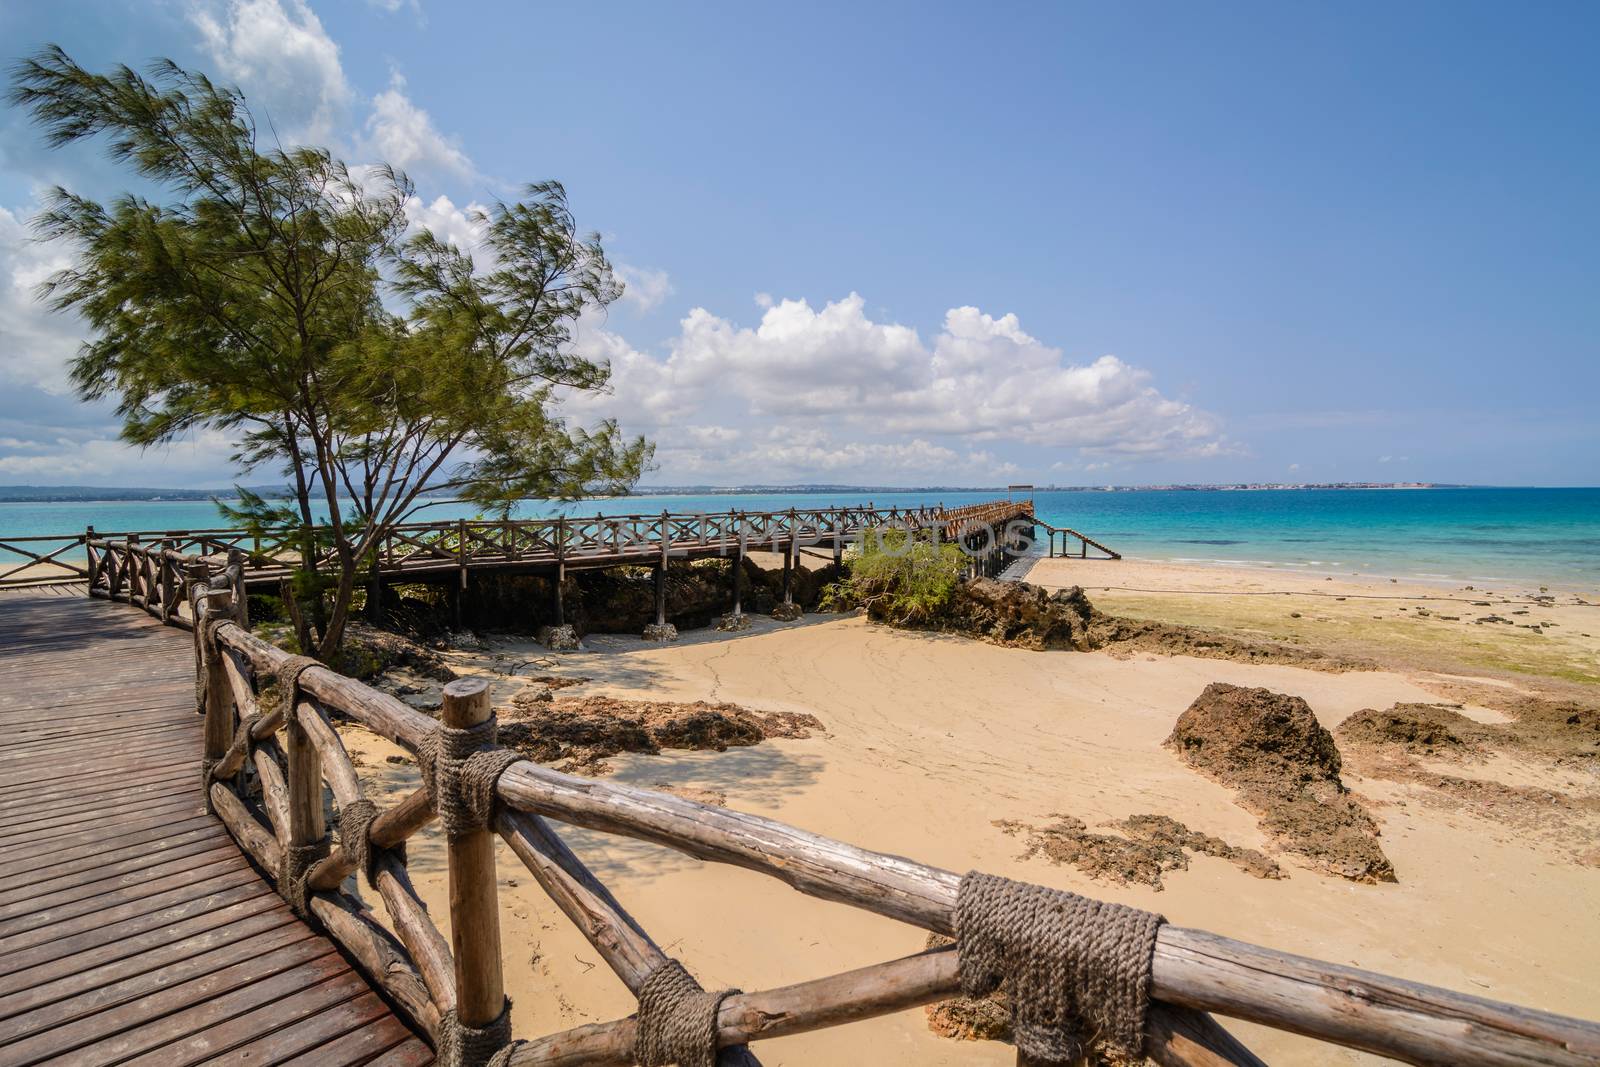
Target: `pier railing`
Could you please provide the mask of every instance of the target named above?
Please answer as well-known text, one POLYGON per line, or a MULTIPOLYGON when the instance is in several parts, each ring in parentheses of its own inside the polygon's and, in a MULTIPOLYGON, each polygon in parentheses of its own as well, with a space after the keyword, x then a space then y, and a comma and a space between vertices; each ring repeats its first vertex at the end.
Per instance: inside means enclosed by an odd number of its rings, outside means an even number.
MULTIPOLYGON (((854 506, 781 510, 607 515, 497 520, 465 519, 406 523, 393 527, 377 545, 371 562, 384 578, 427 580, 478 569, 578 568, 653 563, 662 558, 733 554, 741 550, 793 550, 796 546, 836 543, 874 528, 935 529, 951 540, 976 527, 1002 528, 1009 521, 1035 522, 1030 501, 999 500, 961 507, 925 506, 913 508, 854 506)), ((21 557, 20 562, 0 565, 0 588, 60 582, 88 582, 92 589, 105 591, 108 577, 119 581, 116 593, 137 587, 139 596, 149 595, 142 574, 131 573, 127 559, 109 558, 131 546, 183 556, 218 557, 241 556, 245 583, 273 583, 300 566, 307 545, 300 530, 254 531, 235 528, 98 532, 91 528, 80 534, 0 539, 0 549, 21 557)), ((310 541, 319 569, 337 566, 328 527, 313 528, 310 541)))
POLYGON ((1039 520, 1035 520, 1036 526, 1043 529, 1047 536, 1047 555, 1051 558, 1100 558, 1114 560, 1122 559, 1121 555, 1097 541, 1071 528, 1054 526, 1039 520), (1078 552, 1072 552, 1070 541, 1078 541, 1078 552), (1096 557, 1090 556, 1091 548, 1101 554, 1096 557), (1060 541, 1060 550, 1056 549, 1058 537, 1060 541))
MULTIPOLYGON (((202 693, 208 800, 234 837, 291 903, 322 926, 435 1044, 445 1064, 480 1064, 497 1048, 512 1065, 635 1063, 643 1026, 660 1038, 658 1010, 508 1044, 495 865, 497 836, 642 1004, 678 966, 566 843, 556 823, 657 843, 699 859, 765 873, 810 896, 835 901, 938 934, 954 936, 962 875, 897 856, 874 852, 776 821, 641 788, 563 774, 499 747, 486 683, 468 679, 447 685, 438 721, 382 692, 264 642, 237 621, 240 563, 222 567, 165 548, 121 543, 102 548, 94 565, 148 612, 193 630, 202 693), (380 810, 368 796, 336 728, 340 719, 354 722, 407 750, 418 763, 424 785, 380 810), (437 817, 445 824, 451 936, 440 931, 410 880, 402 843, 437 817), (388 922, 348 886, 352 873, 370 887, 388 922), (332 795, 336 830, 325 825, 325 792, 332 795)), ((1163 924, 1156 933, 1148 973, 1150 1007, 1143 1024, 1144 1054, 1162 1064, 1256 1064, 1260 1061, 1211 1018, 1213 1012, 1417 1064, 1600 1065, 1600 1026, 1270 949, 1194 929, 1163 924)), ((757 1064, 749 1043, 891 1013, 955 996, 961 992, 960 944, 775 989, 733 993, 712 1004, 705 1034, 721 1064, 757 1064)))
MULTIPOLYGON (((1019 520, 1045 532, 1049 555, 1117 559, 1121 555, 1076 530, 1051 525, 1034 517, 1027 502, 997 501, 951 509, 940 507, 899 508, 849 507, 762 512, 666 513, 521 520, 459 520, 407 523, 396 527, 380 542, 374 559, 381 574, 388 578, 427 577, 475 569, 550 566, 582 567, 655 562, 665 544, 668 556, 735 552, 739 547, 784 549, 796 544, 825 544, 872 529, 896 526, 919 531, 938 529, 944 538, 957 541, 965 531, 1019 520)), ((0 549, 21 559, 0 565, 0 588, 58 583, 87 583, 103 595, 147 597, 160 578, 131 571, 129 550, 206 557, 242 556, 246 583, 272 582, 299 566, 304 547, 297 531, 256 532, 235 528, 98 533, 92 528, 81 534, 16 537, 0 540, 0 549)), ((315 548, 319 568, 336 564, 332 550, 315 548)), ((328 543, 326 527, 313 530, 313 545, 328 543)))

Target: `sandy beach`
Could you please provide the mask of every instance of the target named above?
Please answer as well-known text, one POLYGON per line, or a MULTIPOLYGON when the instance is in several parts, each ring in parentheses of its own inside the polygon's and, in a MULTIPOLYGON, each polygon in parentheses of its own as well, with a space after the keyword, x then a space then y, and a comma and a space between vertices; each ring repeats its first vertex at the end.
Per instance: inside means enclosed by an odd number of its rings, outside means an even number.
MULTIPOLYGON (((1048 587, 1081 584, 1103 610, 1200 623, 1383 658, 1382 669, 1332 671, 1151 654, 1032 652, 951 636, 898 631, 852 616, 812 615, 788 625, 761 618, 743 635, 693 631, 672 645, 648 645, 628 636, 589 636, 584 651, 555 656, 525 641, 492 638, 483 651, 446 653, 453 670, 491 675, 502 703, 538 674, 588 679, 561 694, 731 702, 756 710, 812 713, 825 725, 823 735, 713 752, 626 753, 608 759, 613 780, 674 790, 955 870, 977 868, 1157 909, 1171 921, 1318 957, 1559 1012, 1592 1016, 1600 971, 1600 781, 1502 754, 1452 773, 1541 788, 1568 798, 1557 811, 1473 807, 1418 782, 1364 776, 1347 758, 1344 781, 1375 815, 1397 882, 1365 885, 1314 870, 1272 844, 1228 789, 1187 767, 1162 744, 1177 718, 1209 682, 1228 682, 1302 696, 1330 730, 1355 711, 1476 693, 1593 692, 1600 610, 1568 594, 1549 604, 1534 590, 1461 590, 1169 564, 1044 560, 1029 578, 1048 587), (1024 841, 994 825, 1004 819, 1037 827, 1061 814, 1096 828, 1141 813, 1174 816, 1193 829, 1273 856, 1287 877, 1268 881, 1206 854, 1163 876, 1163 889, 1091 878, 1072 866, 1024 856, 1024 841), (1519 675, 1500 662, 1521 657, 1564 668, 1519 675), (1538 624, 1541 632, 1469 619, 1486 614, 1538 624)), ((654 846, 568 829, 566 838, 664 947, 704 981, 756 990, 915 952, 925 940, 921 931, 802 896, 757 874, 700 862, 654 846)), ((632 998, 509 853, 501 849, 505 965, 519 1034, 530 1035, 631 1013, 632 998)), ((762 1045, 767 1064, 871 1061, 885 1064, 1012 1063, 1009 1046, 937 1037, 922 1010, 762 1045)), ((373 789, 388 795, 415 786, 415 772, 388 743, 353 727, 345 735, 373 789)), ((1374 1059, 1236 1022, 1238 1034, 1274 1064, 1370 1062, 1374 1059)), ((411 871, 437 922, 448 923, 440 839, 431 830, 410 845, 411 871)), ((1485 724, 1508 720, 1488 699, 1462 701, 1461 713, 1485 724)))

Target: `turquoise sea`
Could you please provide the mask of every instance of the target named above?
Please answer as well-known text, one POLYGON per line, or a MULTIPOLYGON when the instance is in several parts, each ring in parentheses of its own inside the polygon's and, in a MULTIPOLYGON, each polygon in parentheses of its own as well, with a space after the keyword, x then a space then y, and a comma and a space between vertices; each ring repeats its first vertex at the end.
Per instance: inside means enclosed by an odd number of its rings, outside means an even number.
MULTIPOLYGON (((1534 581, 1561 588, 1600 589, 1600 488, 1454 488, 1418 490, 1276 490, 1240 491, 1038 492, 1035 511, 1047 523, 1075 528, 1129 557, 1256 566, 1335 574, 1361 573, 1449 582, 1534 581)), ((732 494, 615 498, 564 506, 538 501, 526 501, 519 514, 530 517, 569 514, 750 511, 871 502, 883 507, 941 503, 952 506, 993 498, 993 492, 894 493, 732 494)), ((206 502, 0 503, 0 537, 77 532, 92 524, 100 531, 200 528, 221 526, 215 506, 206 502)), ((470 507, 441 503, 418 516, 445 519, 472 515, 470 507)), ((0 552, 0 562, 18 560, 14 554, 0 552)))

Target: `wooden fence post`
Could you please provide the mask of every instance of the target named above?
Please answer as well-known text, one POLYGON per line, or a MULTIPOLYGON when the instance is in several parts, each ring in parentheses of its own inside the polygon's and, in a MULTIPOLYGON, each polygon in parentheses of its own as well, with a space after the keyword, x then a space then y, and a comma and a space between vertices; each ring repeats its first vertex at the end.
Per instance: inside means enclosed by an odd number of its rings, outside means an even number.
POLYGON ((141 578, 139 560, 135 553, 140 538, 137 534, 131 533, 127 535, 126 546, 125 570, 128 583, 128 603, 137 603, 137 598, 141 591, 141 578))
POLYGON ((230 549, 228 555, 228 565, 232 578, 232 587, 235 619, 242 629, 249 630, 250 628, 247 592, 244 575, 246 564, 246 554, 237 549, 230 549))
POLYGON ((297 707, 285 707, 286 736, 286 773, 289 802, 289 849, 321 842, 326 832, 320 759, 318 751, 299 719, 297 707))
POLYGON ((177 610, 177 589, 180 584, 177 580, 176 564, 167 554, 169 549, 176 550, 176 542, 170 539, 162 542, 158 568, 161 588, 160 617, 163 623, 169 622, 177 610))
POLYGON ((87 525, 83 540, 86 553, 87 584, 91 591, 95 586, 98 576, 98 563, 95 551, 89 543, 95 538, 95 531, 93 525, 87 525))
POLYGON ((229 616, 232 612, 232 590, 220 590, 212 592, 200 602, 204 608, 204 616, 196 620, 196 635, 201 644, 206 674, 204 736, 204 758, 209 761, 220 760, 227 752, 233 740, 233 714, 231 688, 222 658, 225 654, 222 649, 204 647, 204 619, 218 615, 229 616))
MULTIPOLYGON (((486 829, 447 835, 447 856, 452 945, 454 954, 458 1020, 467 1027, 482 1028, 495 1021, 505 1006, 497 896, 494 832, 486 829)), ((460 729, 476 726, 494 717, 488 683, 479 677, 455 680, 444 687, 440 718, 443 726, 460 729)))

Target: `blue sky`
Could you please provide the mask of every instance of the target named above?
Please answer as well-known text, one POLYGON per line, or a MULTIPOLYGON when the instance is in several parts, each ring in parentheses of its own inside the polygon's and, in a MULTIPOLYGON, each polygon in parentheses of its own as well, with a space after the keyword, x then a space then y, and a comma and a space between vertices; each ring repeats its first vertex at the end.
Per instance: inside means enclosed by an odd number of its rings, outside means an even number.
MULTIPOLYGON (((628 299, 585 326, 579 343, 614 362, 615 394, 570 407, 577 421, 612 413, 660 443, 655 483, 817 481, 986 484, 1016 480, 1070 484, 1359 479, 1589 485, 1600 483, 1600 65, 1600 8, 1588 4, 1224 5, 570 5, 171 0, 164 3, 9 4, 0 13, 9 59, 54 40, 90 67, 165 55, 239 84, 286 138, 327 143, 354 163, 385 158, 408 169, 421 192, 412 220, 472 242, 464 211, 547 176, 566 183, 581 224, 598 229, 631 285, 628 299)), ((0 111, 0 483, 227 484, 226 443, 212 435, 142 458, 119 444, 107 413, 78 404, 61 383, 79 328, 32 305, 26 291, 63 253, 27 243, 22 226, 49 182, 106 197, 126 182, 93 148, 46 151, 18 113, 0 111)))

